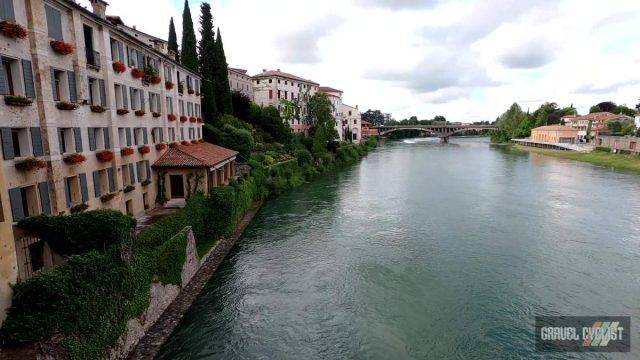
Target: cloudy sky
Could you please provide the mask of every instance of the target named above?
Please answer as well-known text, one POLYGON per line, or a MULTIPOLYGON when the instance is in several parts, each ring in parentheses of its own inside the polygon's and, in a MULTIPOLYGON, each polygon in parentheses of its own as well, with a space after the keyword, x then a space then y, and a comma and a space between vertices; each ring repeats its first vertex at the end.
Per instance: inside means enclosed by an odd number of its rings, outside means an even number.
MULTIPOLYGON (((221 27, 228 62, 231 66, 248 69, 252 76, 264 69, 280 69, 344 91, 344 102, 365 109, 372 108, 391 112, 396 120, 415 115, 422 119, 444 114, 449 120, 467 122, 494 119, 515 101, 525 109, 534 109, 545 101, 554 101, 563 106, 573 104, 584 114, 592 104, 608 100, 634 107, 640 94, 640 0, 585 1, 581 0, 231 0, 212 0, 215 24, 221 27)), ((180 33, 183 0, 108 0, 110 6, 107 13, 120 15, 126 23, 157 36, 166 38, 169 18, 173 15, 180 33)), ((190 0, 193 16, 197 22, 201 0, 190 0)))

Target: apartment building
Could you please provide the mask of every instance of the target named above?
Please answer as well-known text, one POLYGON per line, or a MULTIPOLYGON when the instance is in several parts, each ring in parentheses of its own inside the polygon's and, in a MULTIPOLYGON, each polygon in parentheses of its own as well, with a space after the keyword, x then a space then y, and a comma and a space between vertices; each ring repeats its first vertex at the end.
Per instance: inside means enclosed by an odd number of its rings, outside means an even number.
MULTIPOLYGON (((164 198, 179 198, 199 186, 203 189, 228 182, 234 173, 235 152, 203 143, 199 76, 176 63, 164 47, 154 45, 151 37, 135 36, 137 31, 124 25, 118 17, 106 17, 107 3, 101 0, 91 0, 93 11, 89 11, 71 0, 0 0, 0 59, 0 94, 4 99, 0 104, 0 133, 2 152, 0 171, 0 304, 4 309, 8 299, 7 285, 31 277, 35 272, 56 265, 56 256, 49 251, 47 245, 14 226, 19 220, 38 214, 67 214, 85 210, 115 209, 137 216, 154 207, 159 189, 165 189, 164 198), (195 172, 202 173, 199 184, 191 184, 195 172), (156 172, 154 165, 161 160, 161 165, 156 172), (166 186, 158 187, 159 178, 166 186)), ((0 310, 0 322, 4 315, 0 310)))
POLYGON ((318 91, 326 94, 332 104, 333 108, 333 115, 335 123, 335 127, 339 135, 340 141, 344 141, 344 127, 343 123, 342 108, 342 91, 331 87, 327 87, 321 86, 318 91))
POLYGON ((249 97, 252 101, 254 100, 253 91, 253 85, 251 76, 247 75, 247 70, 243 69, 229 67, 228 71, 229 85, 232 92, 237 91, 242 93, 249 97))
POLYGON ((253 84, 254 102, 259 105, 264 106, 273 106, 279 109, 284 119, 286 119, 294 132, 302 132, 306 133, 308 126, 304 124, 302 120, 307 114, 307 104, 309 100, 314 94, 318 92, 319 84, 311 80, 305 79, 295 75, 283 72, 280 69, 267 71, 263 68, 263 72, 252 77, 253 84), (293 110, 290 104, 294 104, 301 110, 298 112, 293 110))
MULTIPOLYGON (((359 110, 357 105, 353 107, 343 103, 342 106, 343 129, 349 129, 349 133, 351 134, 351 141, 355 143, 360 143, 362 136, 362 123, 361 114, 359 110)), ((346 141, 350 139, 345 139, 346 141)))

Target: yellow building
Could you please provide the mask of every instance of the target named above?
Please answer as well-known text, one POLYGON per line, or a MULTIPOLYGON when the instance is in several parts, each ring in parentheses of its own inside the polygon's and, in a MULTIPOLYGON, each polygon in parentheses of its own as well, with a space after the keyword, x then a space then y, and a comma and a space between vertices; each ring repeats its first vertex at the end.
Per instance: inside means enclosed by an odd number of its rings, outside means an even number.
POLYGON ((536 142, 553 143, 574 144, 578 142, 578 129, 567 126, 557 125, 552 125, 548 126, 542 126, 531 130, 531 140, 536 142))

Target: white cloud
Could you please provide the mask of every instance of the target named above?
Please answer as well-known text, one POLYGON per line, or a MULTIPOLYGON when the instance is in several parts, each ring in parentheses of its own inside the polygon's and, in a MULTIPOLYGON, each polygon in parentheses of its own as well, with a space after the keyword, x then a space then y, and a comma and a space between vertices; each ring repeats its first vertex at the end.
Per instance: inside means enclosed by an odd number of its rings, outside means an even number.
MULTIPOLYGON (((514 101, 532 110, 545 101, 554 101, 564 106, 572 103, 585 113, 592 104, 607 100, 633 105, 640 94, 636 73, 640 62, 640 29, 633 20, 640 11, 638 0, 613 0, 604 2, 577 0, 344 0, 218 0, 212 2, 215 25, 221 26, 224 35, 227 58, 232 66, 246 68, 252 73, 278 68, 345 91, 344 102, 365 108, 378 108, 399 118, 415 115, 422 119, 441 114, 454 121, 493 120, 514 101)), ((108 13, 121 15, 126 23, 154 35, 166 38, 169 18, 174 16, 178 33, 181 29, 182 0, 110 0, 108 13)), ((191 0, 191 11, 197 28, 199 2, 191 0)))

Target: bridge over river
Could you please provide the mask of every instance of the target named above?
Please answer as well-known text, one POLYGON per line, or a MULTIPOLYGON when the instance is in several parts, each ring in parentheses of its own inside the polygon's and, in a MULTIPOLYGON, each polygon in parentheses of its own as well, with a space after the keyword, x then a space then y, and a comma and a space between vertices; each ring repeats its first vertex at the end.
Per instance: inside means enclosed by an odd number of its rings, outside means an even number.
POLYGON ((453 135, 460 134, 471 130, 482 131, 498 129, 497 127, 492 125, 392 125, 394 126, 386 125, 382 125, 377 127, 379 135, 384 136, 393 132, 405 130, 414 130, 426 132, 436 137, 438 137, 444 142, 448 142, 448 138, 453 135))

